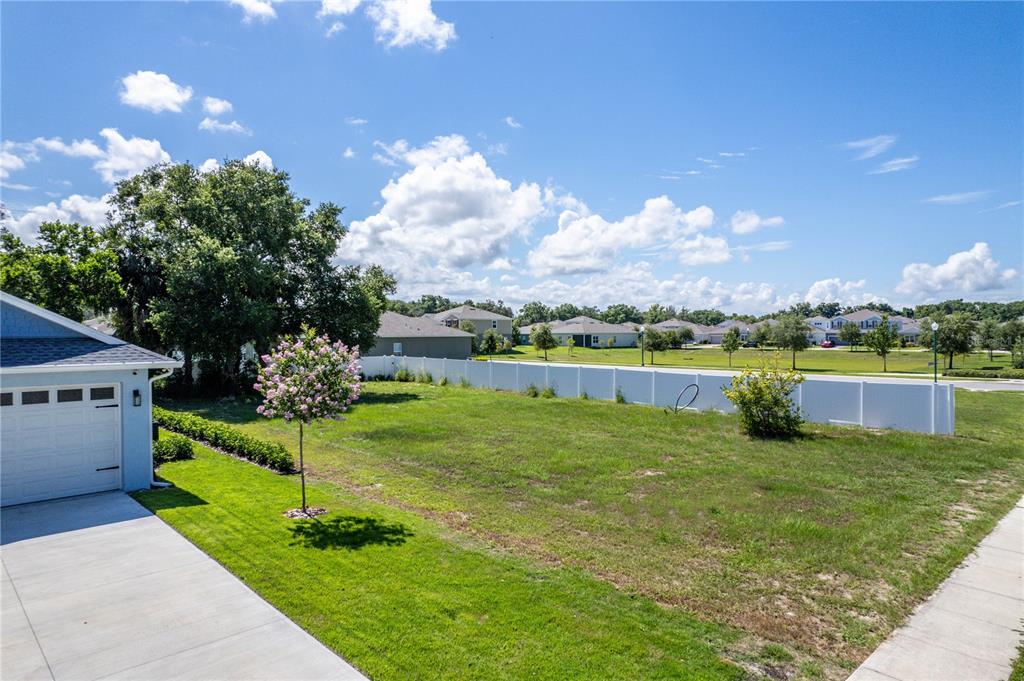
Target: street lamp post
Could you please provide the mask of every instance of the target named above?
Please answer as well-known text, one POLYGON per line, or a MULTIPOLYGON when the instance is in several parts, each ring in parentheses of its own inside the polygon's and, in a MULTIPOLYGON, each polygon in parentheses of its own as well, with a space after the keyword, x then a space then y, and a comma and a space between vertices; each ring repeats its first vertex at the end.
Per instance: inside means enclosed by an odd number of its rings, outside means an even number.
POLYGON ((644 339, 645 327, 642 325, 638 327, 640 344, 641 356, 641 367, 645 366, 644 349, 644 339))
POLYGON ((931 325, 932 335, 933 363, 933 382, 937 384, 937 332, 939 327, 938 323, 933 321, 931 325))

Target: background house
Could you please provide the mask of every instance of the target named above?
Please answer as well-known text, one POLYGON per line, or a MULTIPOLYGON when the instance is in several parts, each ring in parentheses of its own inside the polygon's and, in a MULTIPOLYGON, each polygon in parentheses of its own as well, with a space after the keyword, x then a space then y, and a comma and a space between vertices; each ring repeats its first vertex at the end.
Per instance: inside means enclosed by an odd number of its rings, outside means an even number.
POLYGON ((41 308, 9 294, 0 292, 0 506, 117 489, 132 490, 148 488, 152 482, 151 382, 182 363, 128 343, 41 308))
POLYGON ((424 318, 430 318, 443 325, 457 329, 463 321, 470 321, 474 326, 477 337, 481 338, 488 329, 494 329, 507 338, 511 339, 513 318, 469 305, 462 305, 452 309, 430 315, 424 315, 424 318))
POLYGON ((377 332, 374 346, 362 354, 367 356, 396 355, 458 359, 464 359, 472 355, 473 335, 452 326, 437 323, 434 319, 427 317, 411 317, 388 311, 381 314, 379 328, 377 332))

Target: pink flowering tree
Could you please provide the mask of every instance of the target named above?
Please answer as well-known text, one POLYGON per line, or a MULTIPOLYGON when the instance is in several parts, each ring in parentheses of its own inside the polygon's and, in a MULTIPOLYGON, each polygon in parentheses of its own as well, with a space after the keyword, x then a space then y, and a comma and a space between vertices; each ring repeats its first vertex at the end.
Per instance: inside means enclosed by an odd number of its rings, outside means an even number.
POLYGON ((264 396, 264 403, 257 408, 258 413, 268 418, 282 417, 286 422, 299 421, 299 464, 302 488, 302 513, 307 514, 303 453, 303 426, 318 419, 339 419, 359 397, 361 389, 358 348, 349 348, 339 341, 333 343, 325 336, 318 336, 313 329, 305 328, 298 338, 287 337, 271 353, 260 358, 264 361, 254 388, 264 396))

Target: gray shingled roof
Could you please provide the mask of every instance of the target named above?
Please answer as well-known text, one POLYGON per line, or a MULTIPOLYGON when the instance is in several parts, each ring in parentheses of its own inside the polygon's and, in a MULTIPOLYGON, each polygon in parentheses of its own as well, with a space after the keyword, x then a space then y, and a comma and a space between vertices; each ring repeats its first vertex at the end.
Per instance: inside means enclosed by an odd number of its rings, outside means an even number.
POLYGON ((469 319, 504 320, 509 320, 513 319, 510 317, 467 305, 463 305, 435 314, 434 317, 439 320, 448 318, 469 319))
POLYGON ((472 337, 472 334, 453 327, 448 327, 433 318, 425 317, 410 317, 386 310, 380 317, 380 326, 375 336, 381 338, 426 337, 472 337))
POLYGON ((0 343, 0 366, 5 369, 19 367, 40 367, 118 365, 130 364, 145 365, 159 364, 176 366, 180 363, 170 358, 134 345, 126 343, 112 345, 98 340, 83 338, 5 338, 0 343))

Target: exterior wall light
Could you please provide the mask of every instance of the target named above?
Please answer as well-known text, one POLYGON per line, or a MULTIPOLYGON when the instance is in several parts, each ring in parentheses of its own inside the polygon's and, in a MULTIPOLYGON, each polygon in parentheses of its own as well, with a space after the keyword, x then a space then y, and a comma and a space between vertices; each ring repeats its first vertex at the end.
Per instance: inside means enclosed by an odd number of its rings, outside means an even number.
POLYGON ((142 398, 140 390, 134 389, 132 394, 132 398, 133 406, 138 407, 142 405, 142 398))

